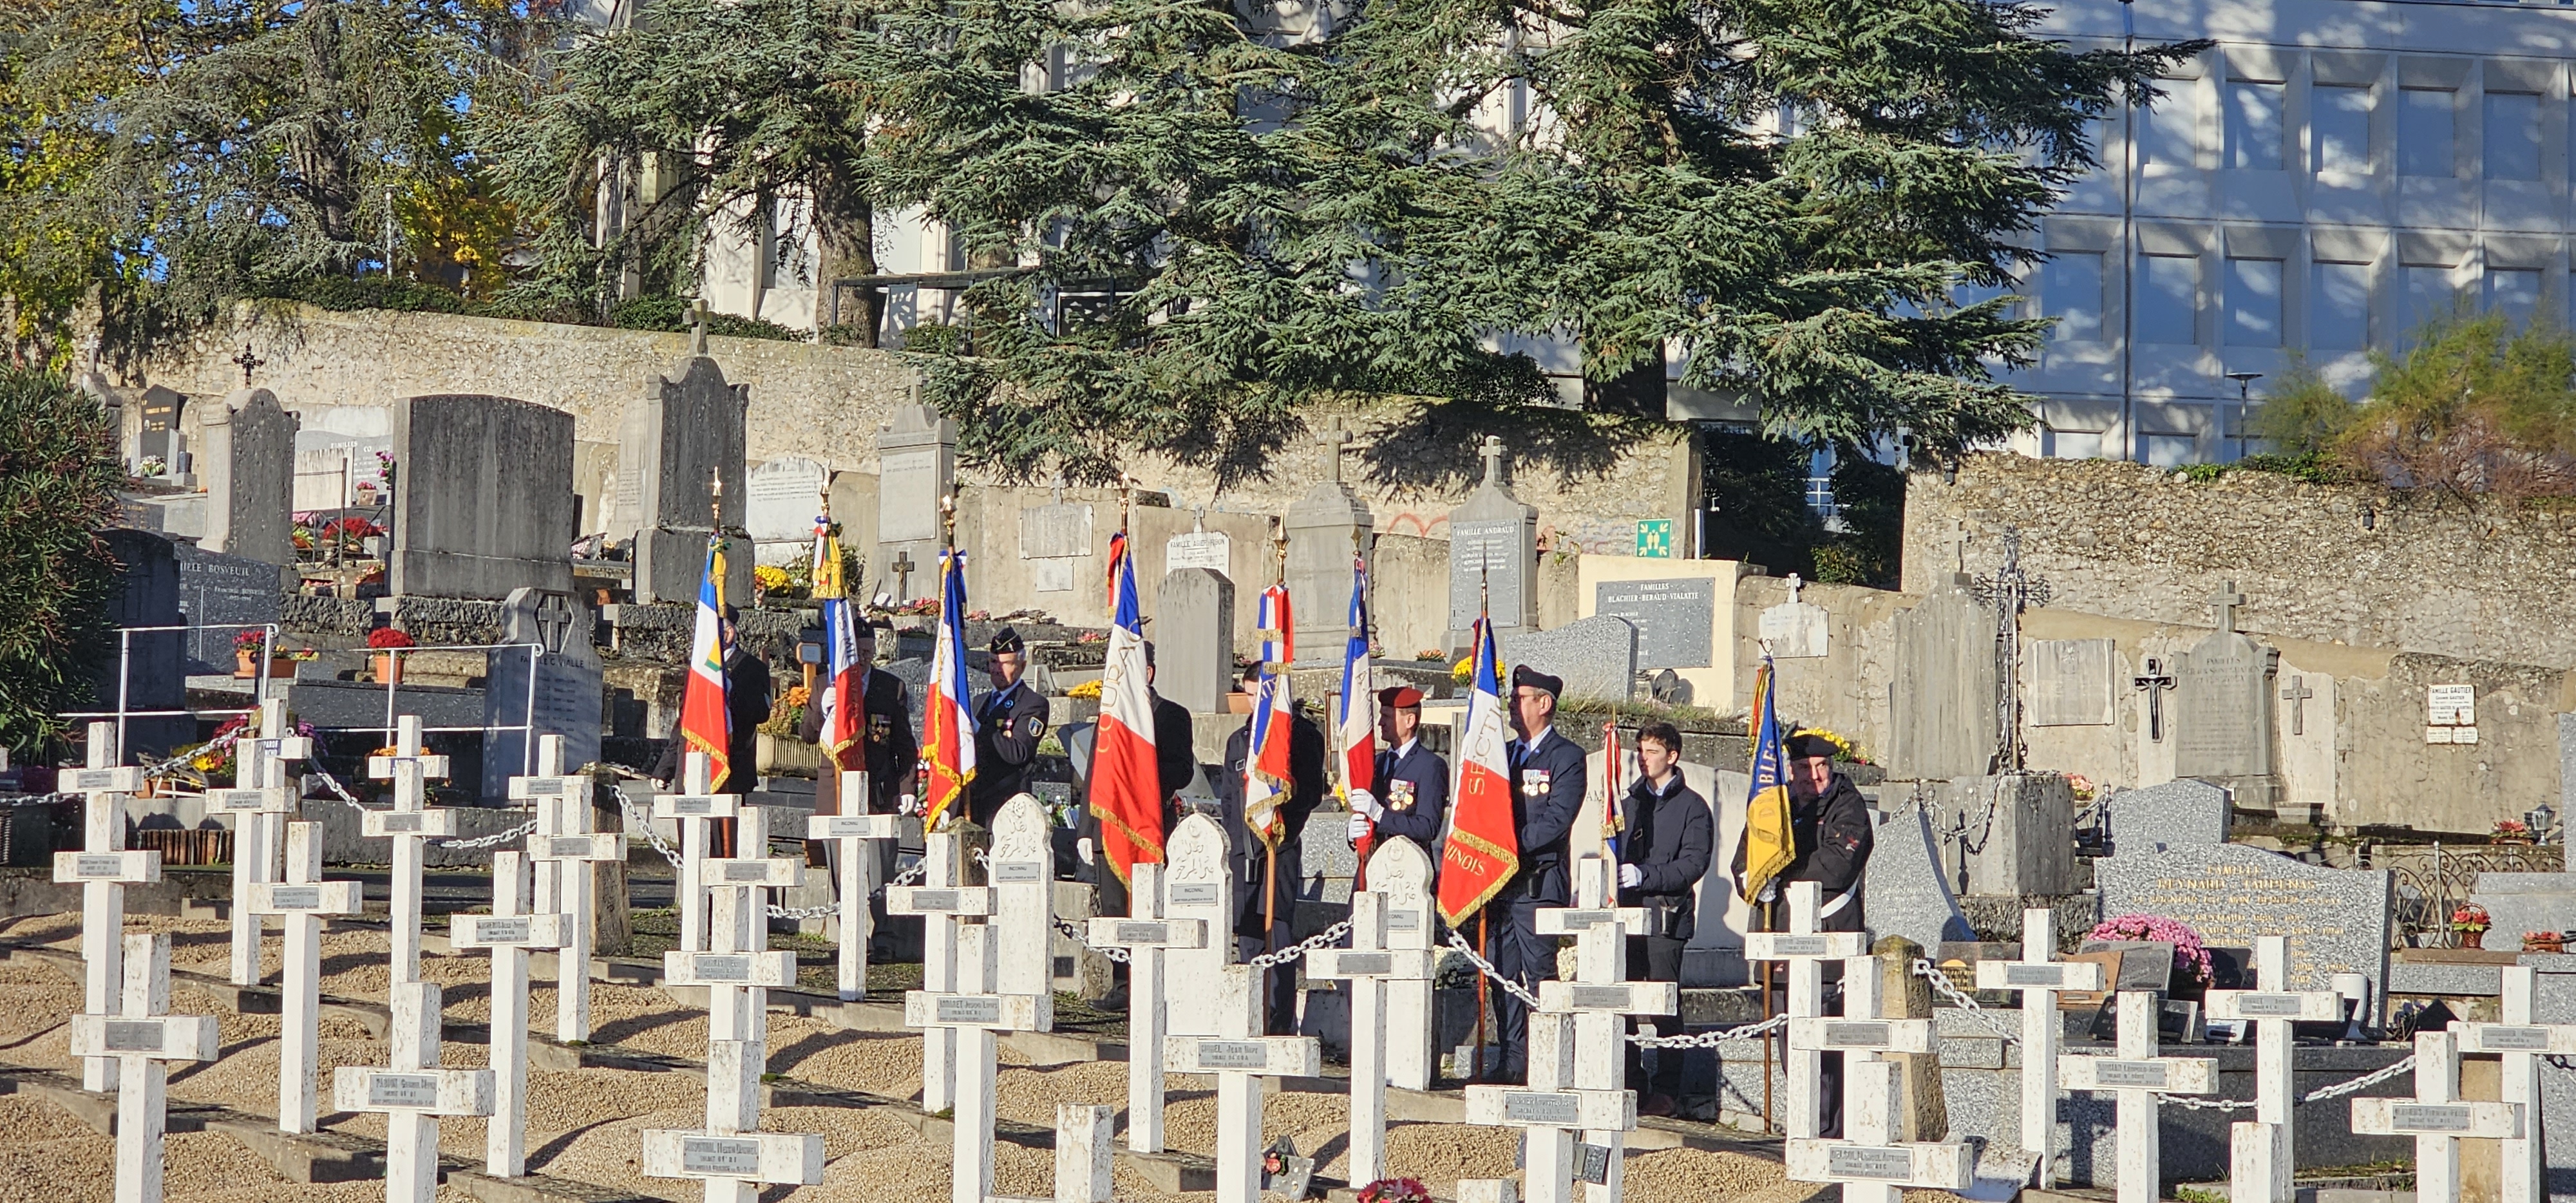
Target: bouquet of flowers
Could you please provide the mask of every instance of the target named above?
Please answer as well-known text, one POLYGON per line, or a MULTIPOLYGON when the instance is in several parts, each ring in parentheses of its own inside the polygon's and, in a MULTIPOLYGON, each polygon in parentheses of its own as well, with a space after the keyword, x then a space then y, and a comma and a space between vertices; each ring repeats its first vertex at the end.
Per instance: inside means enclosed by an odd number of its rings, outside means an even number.
POLYGON ((233 644, 237 652, 258 652, 267 640, 267 631, 263 628, 255 627, 238 631, 233 640, 233 644))
POLYGON ((1421 1180, 1410 1178, 1385 1178, 1368 1183, 1358 1194, 1358 1203, 1431 1203, 1432 1195, 1421 1180))
POLYGON ((2483 933, 2491 927, 2491 915, 2484 907, 2473 903, 2461 903, 2451 914, 2449 924, 2452 931, 2467 933, 2483 933))
POLYGON ((2506 819, 2495 822, 2491 837, 2498 843, 2521 843, 2526 844, 2532 842, 2532 834, 2528 826, 2522 821, 2511 819, 2506 819))
POLYGON ((2099 924, 2087 935, 2090 940, 2122 940, 2164 942, 2174 945, 2174 968, 2188 973, 2194 981, 2207 985, 2213 978, 2212 960, 2199 933, 2187 924, 2161 916, 2131 914, 2117 917, 2099 924))
POLYGON ((366 647, 378 650, 416 647, 416 641, 405 632, 391 627, 372 629, 366 637, 366 647))

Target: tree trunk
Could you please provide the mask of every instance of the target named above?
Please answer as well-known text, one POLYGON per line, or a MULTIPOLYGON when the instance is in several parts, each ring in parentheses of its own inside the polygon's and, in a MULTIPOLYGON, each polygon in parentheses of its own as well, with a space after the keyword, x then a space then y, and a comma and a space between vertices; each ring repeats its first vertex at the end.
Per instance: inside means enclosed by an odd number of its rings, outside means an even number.
POLYGON ((815 219, 820 249, 815 321, 819 330, 838 324, 856 333, 858 345, 877 348, 885 305, 884 290, 874 287, 842 289, 835 281, 876 275, 879 269, 873 253, 873 209, 854 189, 819 189, 815 201, 815 219))

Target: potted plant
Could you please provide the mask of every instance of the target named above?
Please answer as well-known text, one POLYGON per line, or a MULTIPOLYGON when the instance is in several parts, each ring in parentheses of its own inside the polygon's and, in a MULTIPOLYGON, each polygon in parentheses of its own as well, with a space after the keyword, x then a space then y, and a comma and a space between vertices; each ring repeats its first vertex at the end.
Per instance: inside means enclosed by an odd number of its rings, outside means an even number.
POLYGON ((2449 926, 2458 937, 2458 948, 2482 949, 2484 935, 2491 925, 2491 916, 2485 908, 2474 903, 2461 903, 2451 914, 2449 926))
POLYGON ((391 650, 415 647, 417 642, 407 633, 388 627, 371 630, 367 637, 367 647, 377 650, 372 662, 377 683, 398 684, 401 678, 403 658, 391 650))
POLYGON ((2493 843, 2512 845, 2529 845, 2533 843, 2532 833, 2526 823, 2512 819, 2498 820, 2494 825, 2491 837, 2493 843))
POLYGON ((293 672, 292 656, 286 649, 269 641, 265 627, 239 631, 234 638, 236 657, 236 679, 251 679, 260 676, 260 656, 264 645, 270 654, 267 675, 271 677, 291 676, 293 672))

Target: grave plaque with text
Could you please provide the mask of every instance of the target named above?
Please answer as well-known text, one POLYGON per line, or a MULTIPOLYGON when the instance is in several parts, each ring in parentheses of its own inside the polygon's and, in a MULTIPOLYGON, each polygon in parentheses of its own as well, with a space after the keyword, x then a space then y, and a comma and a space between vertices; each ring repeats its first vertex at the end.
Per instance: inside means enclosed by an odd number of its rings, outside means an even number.
POLYGON ((1706 576, 1597 582, 1594 615, 1625 618, 1638 628, 1638 669, 1707 668, 1713 663, 1712 639, 1718 582, 1706 576))
POLYGON ((2335 972, 2362 973, 2372 984, 2372 999, 2380 998, 2387 978, 2390 916, 2394 901, 2392 874, 2385 870, 2341 870, 2317 867, 2242 844, 2182 846, 2158 853, 2118 854, 2094 862, 2105 915, 2146 914, 2169 917, 2195 928, 2209 946, 2250 948, 2261 935, 2284 935, 2290 940, 2287 990, 2330 990, 2335 972))

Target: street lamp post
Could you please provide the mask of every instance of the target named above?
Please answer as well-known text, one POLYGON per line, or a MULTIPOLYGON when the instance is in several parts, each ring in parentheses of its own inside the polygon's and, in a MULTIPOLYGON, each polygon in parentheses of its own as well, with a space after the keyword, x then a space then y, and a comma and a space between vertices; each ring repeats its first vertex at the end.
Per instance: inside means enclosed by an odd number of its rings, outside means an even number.
MULTIPOLYGON (((2240 459, 2243 451, 2242 425, 2248 417, 2250 403, 2249 396, 2250 383, 2262 377, 2264 373, 2245 371, 2225 373, 2227 378, 2238 383, 2240 392, 2238 418, 2239 426, 2238 447, 2240 459)), ((2224 460, 2227 433, 2222 414, 2220 450, 2224 460)))

